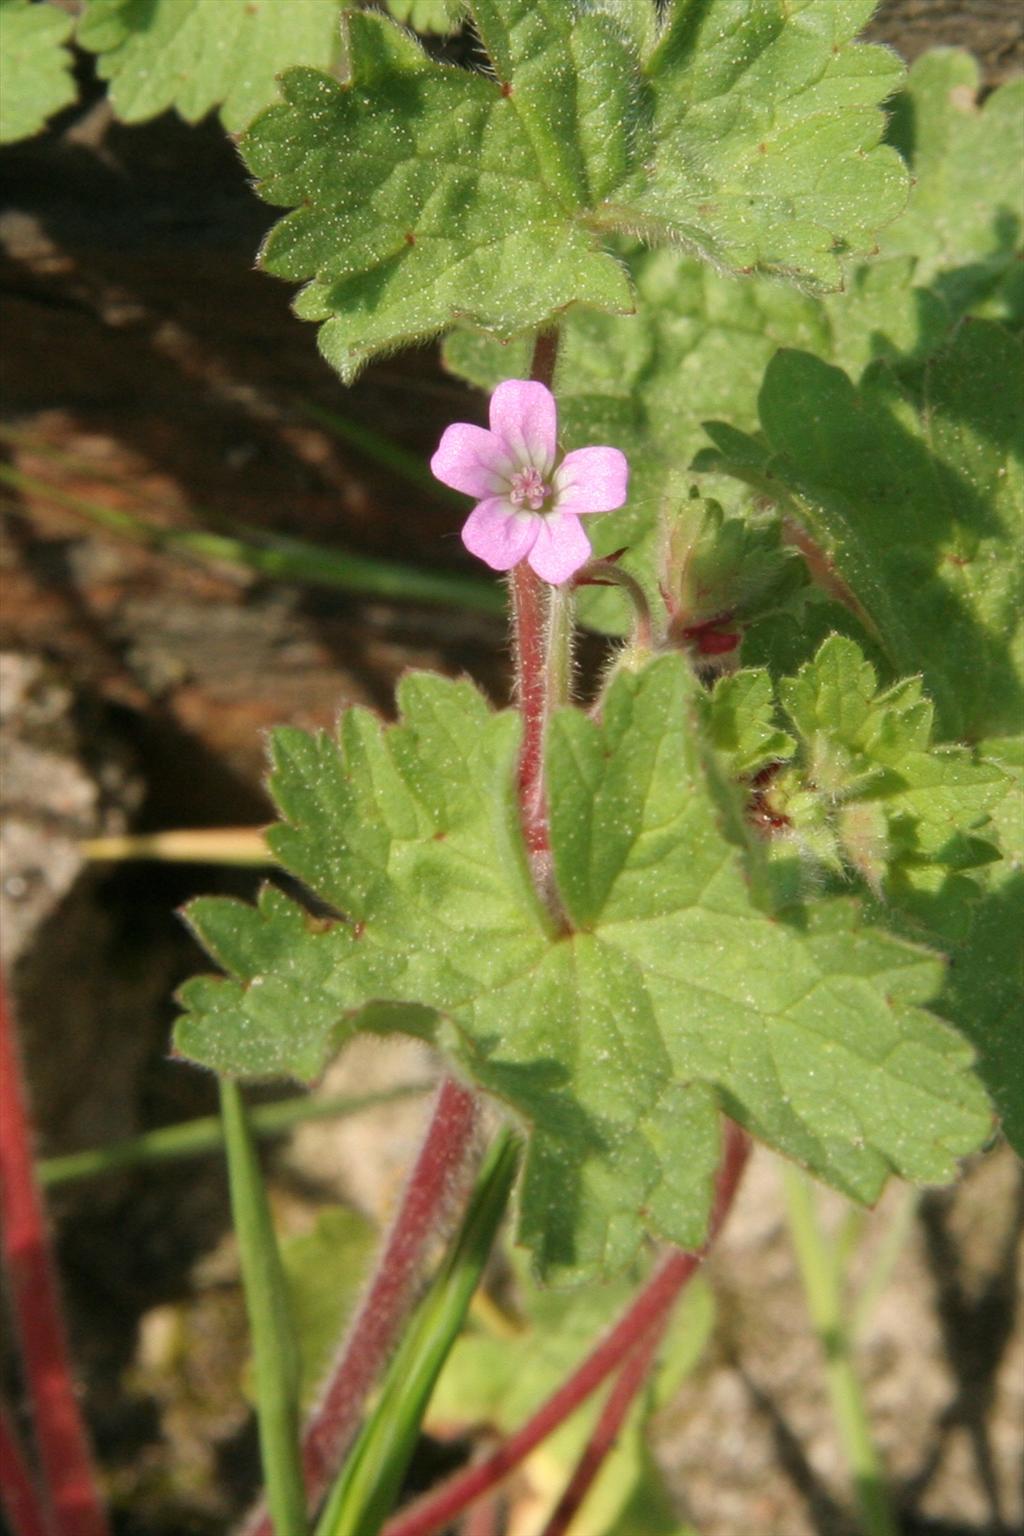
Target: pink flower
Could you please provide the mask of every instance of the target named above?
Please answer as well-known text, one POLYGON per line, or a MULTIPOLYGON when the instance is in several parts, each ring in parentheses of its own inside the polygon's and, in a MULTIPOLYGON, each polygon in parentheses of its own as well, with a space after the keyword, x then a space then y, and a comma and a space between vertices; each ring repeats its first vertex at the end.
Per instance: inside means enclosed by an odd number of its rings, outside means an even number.
POLYGON ((490 431, 464 422, 448 426, 431 461, 432 474, 449 487, 480 499, 461 530, 464 546, 495 570, 507 571, 525 558, 539 577, 555 585, 568 581, 591 557, 590 544, 578 518, 622 507, 627 495, 628 463, 621 451, 610 447, 588 447, 558 456, 556 403, 551 392, 541 383, 510 379, 497 386, 490 400, 490 431))

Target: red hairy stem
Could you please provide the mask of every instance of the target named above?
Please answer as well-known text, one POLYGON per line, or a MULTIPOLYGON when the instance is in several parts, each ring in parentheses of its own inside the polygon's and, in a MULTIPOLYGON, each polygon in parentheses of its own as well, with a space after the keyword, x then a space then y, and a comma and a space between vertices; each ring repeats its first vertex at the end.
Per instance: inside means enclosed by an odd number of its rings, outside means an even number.
MULTIPOLYGON (((548 611, 548 588, 524 560, 509 573, 517 701, 523 718, 523 736, 519 766, 519 795, 525 839, 531 855, 547 851, 548 843, 543 787, 543 738, 547 707, 546 638, 548 611)), ((552 389, 559 344, 558 329, 540 331, 535 340, 530 373, 531 380, 552 389)))
POLYGON ((531 363, 531 380, 542 384, 553 392, 553 383, 559 344, 559 332, 557 328, 552 328, 537 333, 531 363))
POLYGON ((498 1519, 502 1512, 497 1497, 479 1501, 464 1516, 461 1526, 461 1536, 500 1536, 502 1527, 498 1519))
POLYGON ((485 1459, 459 1473, 391 1519, 383 1528, 383 1536, 435 1536, 477 1499, 491 1491, 607 1379, 655 1326, 665 1320, 672 1304, 698 1268, 731 1206, 749 1151, 749 1139, 738 1127, 727 1121, 723 1158, 716 1180, 716 1194, 707 1242, 693 1254, 675 1250, 667 1254, 622 1316, 566 1382, 526 1422, 485 1459))
POLYGON ((9 1279, 16 1334, 23 1360, 44 1487, 55 1536, 107 1536, 108 1527, 95 1480, 90 1449, 78 1407, 48 1233, 32 1160, 30 1119, 12 1013, 4 981, 0 975, 0 1218, 3 1230, 3 1257, 9 1279))
POLYGON ((530 854, 546 852, 548 840, 542 780, 543 743, 547 697, 545 642, 547 595, 543 582, 523 560, 511 570, 509 581, 512 604, 513 632, 517 698, 523 721, 523 736, 519 764, 519 795, 525 840, 530 854))
POLYGON ((13 1418, 5 1404, 0 1403, 0 1504, 15 1536, 53 1536, 53 1528, 46 1515, 23 1450, 13 1418))
POLYGON ((574 1470, 569 1483, 543 1531, 541 1536, 565 1536, 612 1449, 633 1403, 648 1376, 667 1325, 668 1317, 667 1311, 654 1325, 626 1361, 609 1394, 593 1432, 574 1470))
MULTIPOLYGON (((366 1397, 391 1353, 414 1301, 428 1244, 443 1230, 445 1212, 468 1170, 477 1122, 478 1105, 474 1096, 450 1077, 440 1086, 425 1136, 372 1278, 347 1333, 321 1399, 310 1418, 303 1435, 302 1456, 308 1508, 316 1509, 337 1471, 359 1423, 366 1397)), ((245 1524, 246 1536, 273 1536, 269 1515, 261 1504, 245 1524)))

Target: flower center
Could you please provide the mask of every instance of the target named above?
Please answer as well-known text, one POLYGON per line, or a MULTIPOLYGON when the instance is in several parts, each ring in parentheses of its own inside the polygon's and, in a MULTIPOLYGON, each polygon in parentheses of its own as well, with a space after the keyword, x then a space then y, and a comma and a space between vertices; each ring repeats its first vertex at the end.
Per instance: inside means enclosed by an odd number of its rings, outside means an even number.
POLYGON ((540 510, 551 493, 551 487, 545 484, 539 471, 531 466, 516 471, 511 479, 509 498, 515 507, 525 507, 532 511, 540 510))

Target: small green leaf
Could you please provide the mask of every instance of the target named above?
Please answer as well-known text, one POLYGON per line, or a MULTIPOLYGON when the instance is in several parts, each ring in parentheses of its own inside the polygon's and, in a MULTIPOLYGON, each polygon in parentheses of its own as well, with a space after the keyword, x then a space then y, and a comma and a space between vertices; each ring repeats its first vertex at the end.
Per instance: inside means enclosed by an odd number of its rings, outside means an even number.
POLYGON ((76 34, 80 45, 97 54, 100 78, 110 81, 110 100, 119 119, 131 123, 146 121, 173 106, 187 122, 197 122, 216 107, 227 131, 238 132, 250 123, 261 109, 280 99, 276 76, 288 66, 306 64, 330 70, 340 61, 342 0, 89 0, 76 34))
POLYGON ((64 46, 73 28, 73 18, 54 6, 35 4, 27 0, 0 0, 0 144, 31 136, 40 131, 50 117, 76 99, 77 89, 71 73, 73 60, 69 49, 64 46))
POLYGON ((796 740, 778 727, 773 683, 766 669, 742 671, 719 679, 707 701, 707 730, 711 744, 722 759, 730 778, 750 779, 769 764, 789 760, 796 750, 796 740))
POLYGON ((795 678, 781 680, 778 694, 802 742, 801 767, 772 787, 771 806, 782 816, 788 815, 787 795, 805 798, 810 792, 838 833, 838 844, 847 860, 878 890, 886 874, 912 879, 920 867, 964 868, 998 859, 989 826, 990 814, 1006 794, 1006 775, 995 765, 976 761, 966 748, 932 746, 933 705, 924 697, 919 678, 879 690, 876 673, 853 641, 837 636, 830 638, 795 678))
POLYGON ((466 14, 466 0, 385 0, 386 9, 395 20, 411 28, 418 33, 429 35, 449 35, 459 31, 466 14))
POLYGON ((700 746, 693 681, 682 657, 668 655, 637 674, 621 673, 606 694, 601 725, 572 709, 558 713, 550 728, 547 765, 554 867, 569 932, 554 929, 532 890, 519 832, 515 793, 518 720, 492 712, 469 686, 415 675, 402 684, 400 722, 387 730, 360 710, 344 718, 340 744, 290 731, 278 736, 273 790, 287 822, 270 835, 279 858, 346 919, 324 930, 276 893, 257 915, 229 903, 197 903, 190 920, 236 980, 190 982, 176 1042, 184 1053, 247 1073, 305 1071, 328 1057, 346 1029, 403 1030, 432 1038, 531 1128, 520 1206, 520 1234, 547 1273, 577 1274, 627 1263, 647 1230, 691 1247, 703 1238, 719 1142, 719 1108, 854 1197, 875 1199, 890 1169, 918 1179, 940 1179, 985 1133, 989 1117, 962 1041, 917 1006, 938 990, 942 971, 935 957, 860 925, 853 905, 827 900, 788 922, 759 907, 758 859, 739 831, 738 810, 700 746))

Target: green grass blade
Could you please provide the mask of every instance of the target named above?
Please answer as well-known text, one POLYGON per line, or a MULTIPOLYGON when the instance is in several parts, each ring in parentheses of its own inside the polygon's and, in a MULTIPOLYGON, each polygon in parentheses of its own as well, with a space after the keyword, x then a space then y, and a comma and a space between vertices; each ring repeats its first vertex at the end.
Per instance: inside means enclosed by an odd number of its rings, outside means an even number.
MULTIPOLYGON (((219 1152, 224 1145, 224 1127, 220 1116, 207 1116, 155 1130, 105 1146, 43 1159, 37 1166, 37 1174, 45 1188, 126 1169, 219 1152)), ((305 1094, 250 1109, 248 1119, 252 1134, 259 1139, 285 1134, 299 1123, 349 1116, 429 1090, 430 1083, 412 1083, 360 1096, 339 1096, 317 1099, 305 1094)))
POLYGON ((808 1309, 825 1357, 825 1369, 833 1412, 853 1479, 865 1536, 899 1536, 881 1463, 874 1443, 868 1412, 852 1355, 851 1332, 844 1310, 841 1275, 820 1225, 812 1185, 802 1171, 784 1164, 782 1172, 791 1237, 802 1277, 808 1309))
POLYGON ((301 582, 371 597, 452 607, 497 614, 505 612, 504 591, 500 584, 455 572, 436 571, 348 551, 329 549, 295 538, 243 528, 238 536, 195 530, 160 527, 123 510, 78 495, 0 463, 0 481, 17 490, 45 497, 108 531, 168 553, 238 566, 275 580, 301 582))
POLYGON ((421 457, 361 423, 304 399, 299 403, 304 414, 371 461, 391 472, 443 504, 465 509, 465 497, 451 491, 435 478, 421 457))
POLYGON ((392 1508, 414 1448, 431 1393, 445 1361, 458 1336, 508 1202, 519 1159, 519 1140, 506 1129, 492 1146, 459 1235, 412 1322, 388 1370, 378 1404, 364 1426, 335 1485, 316 1530, 316 1536, 375 1536, 392 1508))
POLYGON ((304 1536, 308 1533, 299 1437, 300 1360, 292 1323, 286 1286, 260 1168, 239 1085, 228 1079, 219 1080, 233 1218, 239 1246, 247 1310, 251 1331, 261 1453, 269 1507, 276 1536, 304 1536))

